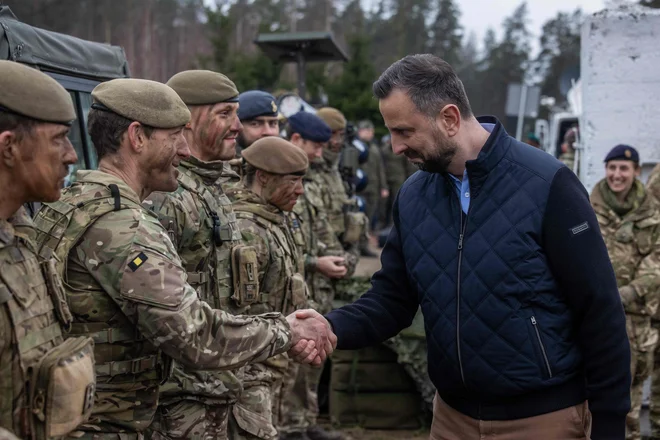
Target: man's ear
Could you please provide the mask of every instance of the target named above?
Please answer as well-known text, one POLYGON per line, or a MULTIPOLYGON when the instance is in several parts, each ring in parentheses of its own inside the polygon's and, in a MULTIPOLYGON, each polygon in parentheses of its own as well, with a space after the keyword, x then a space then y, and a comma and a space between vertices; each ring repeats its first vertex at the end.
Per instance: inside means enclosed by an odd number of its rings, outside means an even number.
POLYGON ((19 150, 18 139, 15 131, 5 130, 7 131, 0 132, 0 159, 7 168, 13 168, 19 159, 19 150))
POLYGON ((461 122, 461 118, 460 111, 456 105, 452 104, 448 104, 443 107, 438 114, 436 121, 441 129, 445 132, 448 137, 452 137, 456 135, 460 128, 461 122))
POLYGON ((138 122, 134 121, 129 126, 126 132, 126 136, 128 137, 130 147, 134 152, 139 154, 143 151, 147 138, 144 131, 144 127, 138 122))
POLYGON ((269 180, 269 174, 264 172, 264 171, 258 169, 256 172, 255 177, 261 188, 263 188, 268 184, 269 180))

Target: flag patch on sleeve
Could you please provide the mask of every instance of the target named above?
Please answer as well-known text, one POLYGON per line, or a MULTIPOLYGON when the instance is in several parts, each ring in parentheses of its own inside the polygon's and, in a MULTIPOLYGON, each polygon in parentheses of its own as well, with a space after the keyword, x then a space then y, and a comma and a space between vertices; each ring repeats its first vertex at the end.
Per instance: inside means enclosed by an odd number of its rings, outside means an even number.
POLYGON ((144 264, 144 262, 148 260, 148 257, 142 252, 139 253, 128 265, 129 268, 134 272, 144 264))

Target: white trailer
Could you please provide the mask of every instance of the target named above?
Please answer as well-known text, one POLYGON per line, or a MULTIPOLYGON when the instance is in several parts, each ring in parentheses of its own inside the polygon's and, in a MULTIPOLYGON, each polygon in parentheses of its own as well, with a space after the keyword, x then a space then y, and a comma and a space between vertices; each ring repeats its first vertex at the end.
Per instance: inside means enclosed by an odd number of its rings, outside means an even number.
POLYGON ((589 192, 605 173, 603 160, 609 150, 618 144, 629 144, 639 151, 643 167, 642 176, 643 181, 654 165, 660 161, 660 10, 636 6, 611 10, 604 10, 587 17, 582 28, 581 55, 581 77, 579 82, 569 94, 570 107, 568 112, 556 113, 550 117, 549 125, 540 122, 537 126, 544 136, 544 148, 555 157, 565 131, 577 118, 579 122, 579 139, 576 145, 576 172, 589 192))

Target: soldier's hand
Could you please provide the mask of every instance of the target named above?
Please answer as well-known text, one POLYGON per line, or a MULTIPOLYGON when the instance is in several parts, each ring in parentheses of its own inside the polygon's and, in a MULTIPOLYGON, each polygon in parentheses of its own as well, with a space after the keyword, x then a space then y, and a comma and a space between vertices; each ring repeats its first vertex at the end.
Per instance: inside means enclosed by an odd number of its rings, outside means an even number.
POLYGON ((288 352, 289 357, 295 361, 299 363, 317 365, 320 365, 322 362, 319 357, 315 342, 311 340, 304 339, 297 342, 288 352), (316 363, 318 358, 318 364, 316 363))
POLYGON ((325 256, 317 258, 317 271, 329 278, 341 278, 345 276, 347 272, 347 269, 345 260, 343 257, 333 256, 325 256))
POLYGON ((294 345, 289 351, 289 355, 298 362, 309 363, 316 366, 321 365, 332 352, 336 346, 337 342, 337 338, 326 319, 316 311, 309 309, 298 311, 286 317, 292 330, 294 345), (314 342, 318 355, 312 358, 313 352, 305 352, 304 344, 299 344, 302 341, 314 342))

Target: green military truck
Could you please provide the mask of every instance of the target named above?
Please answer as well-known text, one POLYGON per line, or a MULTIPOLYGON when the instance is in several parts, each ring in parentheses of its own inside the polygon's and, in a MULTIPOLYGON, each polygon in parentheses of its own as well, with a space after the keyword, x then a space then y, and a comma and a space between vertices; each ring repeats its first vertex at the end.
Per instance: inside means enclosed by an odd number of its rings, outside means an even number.
MULTIPOLYGON (((62 34, 33 27, 19 21, 8 6, 0 6, 0 59, 18 62, 38 69, 52 77, 68 90, 75 106, 78 118, 72 126, 69 137, 78 155, 78 163, 71 168, 66 184, 69 184, 74 171, 81 168, 93 169, 97 167, 97 157, 86 129, 87 117, 91 104, 91 92, 96 85, 107 80, 129 76, 128 63, 124 52, 121 47, 93 42, 62 34)), ((28 207, 32 214, 38 206, 34 204, 28 207)))

